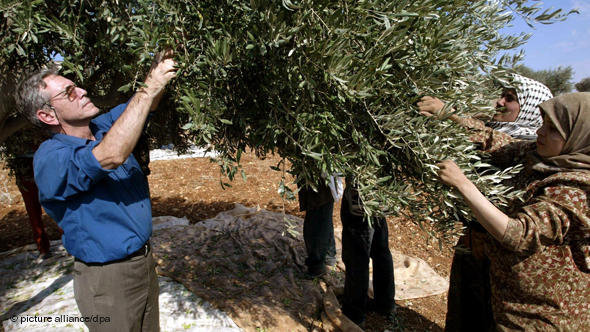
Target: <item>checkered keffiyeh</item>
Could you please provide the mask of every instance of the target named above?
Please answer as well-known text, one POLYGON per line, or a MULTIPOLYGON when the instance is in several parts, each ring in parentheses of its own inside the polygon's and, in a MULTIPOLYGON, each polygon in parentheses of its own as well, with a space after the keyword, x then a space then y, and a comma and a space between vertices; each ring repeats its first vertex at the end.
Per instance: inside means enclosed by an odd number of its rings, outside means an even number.
POLYGON ((554 97, 551 92, 546 86, 539 82, 514 73, 514 85, 520 107, 519 114, 514 122, 507 122, 489 121, 486 125, 494 129, 505 133, 515 138, 522 139, 536 139, 536 131, 542 124, 542 117, 538 107, 539 104, 554 97))

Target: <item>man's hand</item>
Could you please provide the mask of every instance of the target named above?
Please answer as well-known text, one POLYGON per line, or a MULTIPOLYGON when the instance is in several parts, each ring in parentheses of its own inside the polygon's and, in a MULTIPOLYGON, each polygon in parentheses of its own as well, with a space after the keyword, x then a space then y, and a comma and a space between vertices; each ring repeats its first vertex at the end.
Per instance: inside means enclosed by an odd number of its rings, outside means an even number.
POLYGON ((469 179, 465 176, 462 170, 458 167, 456 163, 450 160, 446 160, 436 165, 440 168, 439 169, 438 174, 442 181, 446 184, 460 189, 461 185, 465 185, 470 183, 469 179))
POLYGON ((445 104, 439 99, 435 97, 428 96, 424 96, 417 104, 420 114, 427 116, 439 115, 443 108, 445 104))
MULTIPOLYGON (((155 57, 149 72, 145 80, 146 85, 145 92, 146 92, 158 102, 162 94, 167 83, 176 76, 176 63, 173 59, 174 52, 170 49, 168 49, 163 51, 156 53, 155 57)), ((155 110, 155 107, 151 108, 155 110)), ((155 103, 157 107, 157 102, 155 103)))

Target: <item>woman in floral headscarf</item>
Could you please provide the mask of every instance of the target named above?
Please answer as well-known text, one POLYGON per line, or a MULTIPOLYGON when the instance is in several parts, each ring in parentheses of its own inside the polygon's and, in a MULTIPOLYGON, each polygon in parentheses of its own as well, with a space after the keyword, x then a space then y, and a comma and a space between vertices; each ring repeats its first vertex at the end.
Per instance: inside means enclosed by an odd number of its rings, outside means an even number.
POLYGON ((527 165, 519 178, 528 180, 524 202, 515 202, 506 214, 492 205, 466 177, 454 162, 446 160, 440 164, 439 174, 443 182, 456 188, 471 208, 475 217, 488 233, 479 233, 471 239, 490 261, 489 273, 494 326, 495 330, 559 330, 590 331, 590 93, 573 93, 554 98, 538 105, 543 117, 543 126, 537 131, 538 137, 535 144, 524 141, 513 141, 493 152, 492 156, 502 163, 509 161, 519 163, 519 156, 524 156, 527 165))
MULTIPOLYGON (((466 234, 459 239, 452 262, 446 322, 446 331, 462 331, 485 330, 494 325, 490 298, 489 275, 489 260, 480 254, 481 250, 473 245, 472 236, 486 231, 477 223, 465 222, 466 234)), ((542 118, 537 105, 553 97, 549 89, 541 83, 513 73, 512 80, 512 87, 505 87, 500 97, 496 102, 496 112, 490 122, 484 122, 477 119, 460 117, 454 114, 448 118, 472 131, 470 138, 483 151, 491 153, 516 140, 530 141, 536 139, 536 130, 542 125, 542 118)), ((444 106, 443 102, 436 98, 425 96, 418 104, 420 113, 427 116, 439 115, 444 106)), ((503 158, 497 157, 495 162, 499 167, 503 158)), ((509 185, 520 185, 514 182, 509 185)), ((524 179, 520 176, 517 180, 524 179)))

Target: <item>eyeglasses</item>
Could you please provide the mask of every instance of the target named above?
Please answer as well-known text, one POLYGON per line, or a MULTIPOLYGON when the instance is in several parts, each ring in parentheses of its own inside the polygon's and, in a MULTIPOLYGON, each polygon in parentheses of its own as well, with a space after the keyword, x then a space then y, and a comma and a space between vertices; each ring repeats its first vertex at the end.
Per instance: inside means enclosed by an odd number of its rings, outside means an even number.
POLYGON ((75 100, 77 96, 76 91, 76 87, 78 87, 74 84, 73 84, 66 86, 64 90, 58 93, 52 97, 42 105, 42 107, 49 106, 52 110, 53 108, 54 107, 50 104, 52 100, 60 96, 61 95, 65 95, 70 102, 74 101, 75 100))

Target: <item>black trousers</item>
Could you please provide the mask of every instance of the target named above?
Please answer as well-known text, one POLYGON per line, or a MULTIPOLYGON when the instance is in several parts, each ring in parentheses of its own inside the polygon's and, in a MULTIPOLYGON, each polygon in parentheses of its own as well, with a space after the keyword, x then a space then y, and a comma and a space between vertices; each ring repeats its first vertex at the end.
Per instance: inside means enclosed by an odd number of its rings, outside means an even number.
POLYGON ((307 209, 305 215, 303 229, 303 235, 307 253, 306 264, 310 273, 315 274, 325 270, 326 264, 331 265, 335 264, 336 254, 334 235, 333 221, 332 216, 334 203, 330 202, 313 209, 307 209))
POLYGON ((463 236, 460 240, 453 257, 450 275, 445 331, 491 331, 495 330, 495 326, 491 304, 491 292, 489 272, 490 264, 488 259, 484 257, 479 258, 474 256, 471 252, 465 249, 470 241, 468 236, 463 236))
POLYGON ((387 314, 394 308, 394 298, 395 292, 393 263, 388 243, 388 228, 385 218, 375 218, 370 226, 367 220, 362 216, 353 215, 349 208, 349 203, 345 195, 342 202, 341 211, 341 220, 343 225, 342 238, 342 257, 346 268, 344 296, 342 309, 344 314, 357 324, 363 323, 367 309, 369 278, 369 260, 373 259, 373 283, 375 306, 376 311, 387 314))

